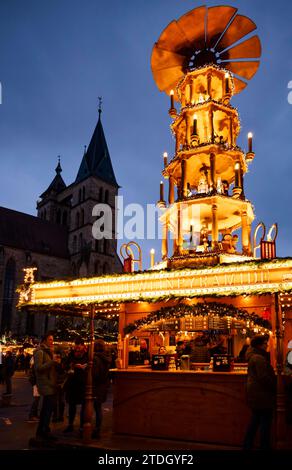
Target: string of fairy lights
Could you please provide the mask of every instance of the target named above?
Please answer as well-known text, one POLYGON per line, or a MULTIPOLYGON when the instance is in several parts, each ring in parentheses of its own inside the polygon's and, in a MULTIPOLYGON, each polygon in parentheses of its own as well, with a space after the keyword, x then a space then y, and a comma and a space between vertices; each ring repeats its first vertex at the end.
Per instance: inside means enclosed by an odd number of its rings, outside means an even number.
POLYGON ((187 305, 183 304, 170 307, 164 307, 150 314, 146 317, 141 318, 127 325, 124 329, 124 334, 129 334, 138 329, 147 327, 162 320, 178 319, 187 316, 187 315, 192 316, 212 317, 216 316, 220 318, 225 318, 226 316, 227 324, 231 326, 231 319, 243 320, 248 328, 262 329, 266 332, 271 331, 271 323, 267 320, 260 317, 254 313, 250 313, 244 310, 235 307, 231 305, 213 302, 211 303, 199 303, 195 305, 187 305))

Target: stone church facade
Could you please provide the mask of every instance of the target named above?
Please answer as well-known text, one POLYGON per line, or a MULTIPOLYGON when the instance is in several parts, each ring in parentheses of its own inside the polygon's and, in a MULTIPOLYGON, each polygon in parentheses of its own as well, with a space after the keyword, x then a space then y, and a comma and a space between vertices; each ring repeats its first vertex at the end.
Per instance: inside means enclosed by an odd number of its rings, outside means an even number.
POLYGON ((67 187, 61 175, 62 169, 59 160, 53 181, 41 195, 37 203, 37 217, 1 207, 0 208, 0 333, 24 334, 40 336, 53 326, 54 320, 50 315, 38 314, 33 316, 27 313, 18 313, 16 308, 17 300, 16 287, 23 282, 23 268, 30 266, 37 266, 36 279, 40 281, 99 275, 122 271, 122 265, 117 253, 115 205, 115 198, 118 194, 119 187, 116 180, 101 120, 101 110, 99 110, 99 118, 89 145, 85 151, 75 181, 67 187), (112 210, 112 225, 113 235, 112 239, 94 240, 92 233, 92 227, 96 217, 92 217, 92 209, 97 203, 109 204, 112 210))

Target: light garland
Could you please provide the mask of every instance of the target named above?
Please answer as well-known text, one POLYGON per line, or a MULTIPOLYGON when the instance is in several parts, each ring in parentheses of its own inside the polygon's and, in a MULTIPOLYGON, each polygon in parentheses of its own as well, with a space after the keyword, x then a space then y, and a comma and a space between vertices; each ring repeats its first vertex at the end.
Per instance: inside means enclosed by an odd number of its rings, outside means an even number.
POLYGON ((251 322, 255 325, 271 331, 271 325, 269 321, 259 317, 254 313, 251 314, 244 310, 238 309, 232 305, 212 303, 199 303, 194 306, 182 304, 172 307, 164 307, 157 311, 153 312, 146 317, 139 319, 132 323, 127 325, 124 329, 124 333, 127 334, 131 333, 137 329, 145 327, 161 320, 177 319, 187 316, 185 315, 198 316, 209 316, 210 314, 217 315, 222 318, 224 317, 228 317, 239 320, 243 320, 247 322, 251 322))

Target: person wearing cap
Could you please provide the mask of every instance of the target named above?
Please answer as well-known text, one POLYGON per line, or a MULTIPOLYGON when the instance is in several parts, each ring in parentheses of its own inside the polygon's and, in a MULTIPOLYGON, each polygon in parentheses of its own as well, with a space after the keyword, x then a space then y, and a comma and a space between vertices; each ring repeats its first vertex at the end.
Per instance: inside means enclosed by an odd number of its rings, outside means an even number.
POLYGON ((276 377, 273 369, 270 363, 270 357, 267 351, 269 338, 265 335, 255 335, 251 341, 251 345, 246 354, 246 358, 248 362, 247 387, 247 401, 252 413, 251 419, 248 426, 244 440, 243 449, 248 450, 252 449, 257 431, 260 430, 260 450, 267 450, 271 448, 271 429, 274 409, 276 401, 276 377))

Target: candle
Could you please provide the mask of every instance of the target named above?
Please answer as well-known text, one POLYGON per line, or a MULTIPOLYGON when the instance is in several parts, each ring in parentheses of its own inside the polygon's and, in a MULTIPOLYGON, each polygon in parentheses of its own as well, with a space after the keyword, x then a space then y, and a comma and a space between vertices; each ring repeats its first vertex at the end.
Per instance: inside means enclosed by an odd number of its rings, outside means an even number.
POLYGON ((163 181, 160 181, 160 201, 164 201, 164 186, 163 181))
POLYGON ((237 187, 239 187, 240 181, 240 163, 236 163, 235 166, 235 182, 234 186, 237 187))
POLYGON ((225 94, 228 94, 230 90, 229 89, 229 73, 226 72, 225 75, 225 94))
POLYGON ((251 153, 252 153, 252 141, 253 135, 250 131, 248 134, 248 152, 251 153))
POLYGON ((193 121, 193 135, 197 135, 197 116, 198 115, 194 114, 193 121))
POLYGON ((152 248, 150 251, 150 266, 153 267, 154 267, 155 261, 155 249, 152 248))
POLYGON ((168 162, 168 153, 166 152, 163 153, 164 163, 164 167, 166 167, 168 162))
POLYGON ((174 90, 171 90, 170 93, 171 104, 170 107, 172 109, 174 109, 174 90))

